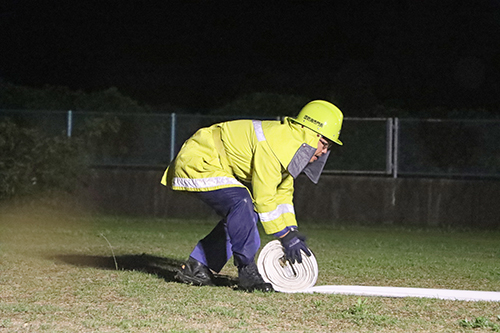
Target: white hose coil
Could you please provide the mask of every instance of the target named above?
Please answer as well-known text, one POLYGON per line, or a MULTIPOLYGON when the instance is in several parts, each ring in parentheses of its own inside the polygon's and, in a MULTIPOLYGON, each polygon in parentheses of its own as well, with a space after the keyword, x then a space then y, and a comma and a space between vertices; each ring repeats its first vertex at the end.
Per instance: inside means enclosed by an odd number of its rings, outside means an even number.
POLYGON ((311 257, 302 252, 302 263, 298 263, 290 264, 290 262, 284 260, 284 250, 279 240, 273 240, 265 245, 258 256, 257 263, 258 269, 263 278, 266 282, 271 283, 276 291, 283 292, 298 292, 303 291, 314 286, 318 277, 318 267, 316 259, 311 250, 311 257))
POLYGON ((318 275, 318 268, 316 260, 312 251, 310 258, 303 254, 301 264, 296 263, 292 265, 287 261, 283 260, 284 256, 284 252, 280 242, 276 239, 267 244, 261 251, 257 260, 258 269, 260 273, 265 281, 271 283, 276 291, 291 293, 297 292, 308 293, 340 294, 349 295, 389 297, 406 297, 429 298, 448 300, 477 301, 483 301, 500 302, 500 292, 486 291, 458 290, 419 288, 369 286, 355 286, 337 285, 315 286, 318 275))

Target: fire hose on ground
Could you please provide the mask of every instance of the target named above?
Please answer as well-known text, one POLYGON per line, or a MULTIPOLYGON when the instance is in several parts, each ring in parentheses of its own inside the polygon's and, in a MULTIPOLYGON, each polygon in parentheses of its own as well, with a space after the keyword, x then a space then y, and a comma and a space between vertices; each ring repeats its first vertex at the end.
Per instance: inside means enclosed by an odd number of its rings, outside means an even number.
POLYGON ((302 263, 297 263, 291 264, 285 259, 285 255, 281 244, 278 240, 273 240, 264 246, 259 255, 257 261, 257 265, 260 273, 265 281, 271 283, 276 291, 287 293, 317 293, 390 297, 406 297, 431 298, 449 300, 476 301, 489 301, 500 302, 500 292, 486 291, 461 290, 439 289, 372 286, 325 285, 319 286, 315 286, 317 281, 319 272, 316 258, 311 250, 311 256, 302 255, 302 263))
POLYGON ((277 240, 274 240, 265 245, 258 256, 257 265, 260 273, 265 281, 271 283, 276 291, 285 292, 298 292, 303 291, 314 286, 318 277, 318 267, 316 259, 311 250, 311 256, 302 255, 302 263, 297 263, 291 264, 286 260, 281 243, 277 240))

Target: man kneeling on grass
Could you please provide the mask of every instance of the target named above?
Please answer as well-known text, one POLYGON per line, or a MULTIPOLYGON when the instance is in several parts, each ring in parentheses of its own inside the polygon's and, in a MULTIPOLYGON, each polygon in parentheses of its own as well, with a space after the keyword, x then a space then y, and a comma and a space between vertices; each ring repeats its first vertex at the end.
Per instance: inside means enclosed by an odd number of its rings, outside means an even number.
POLYGON ((260 246, 260 239, 257 226, 257 219, 261 221, 265 232, 279 238, 284 249, 286 260, 302 263, 301 250, 307 255, 311 255, 305 243, 305 237, 298 232, 293 203, 294 179, 303 171, 313 183, 317 183, 330 152, 333 142, 342 145, 339 137, 344 115, 338 108, 329 102, 317 100, 309 103, 301 110, 296 118, 287 117, 282 121, 237 120, 220 123, 199 130, 184 143, 180 151, 164 173, 161 183, 175 190, 192 192, 216 211, 223 218, 206 237, 200 240, 176 276, 178 281, 198 285, 213 285, 213 271, 219 273, 232 255, 238 268, 239 288, 251 292, 255 290, 266 292, 274 291, 272 285, 264 281, 255 264, 255 256, 260 246), (243 183, 250 184, 251 191, 243 183))

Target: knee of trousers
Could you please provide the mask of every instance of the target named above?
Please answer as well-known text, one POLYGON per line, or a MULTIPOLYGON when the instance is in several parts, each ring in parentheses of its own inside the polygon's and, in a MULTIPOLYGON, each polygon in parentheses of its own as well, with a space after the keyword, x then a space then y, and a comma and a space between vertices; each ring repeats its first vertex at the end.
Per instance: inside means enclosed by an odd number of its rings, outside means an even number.
POLYGON ((229 228, 234 227, 234 224, 237 224, 239 228, 250 229, 256 228, 258 217, 257 213, 255 212, 253 203, 251 198, 248 194, 247 196, 241 197, 238 201, 234 203, 227 217, 227 227, 229 228))
POLYGON ((238 203, 234 205, 227 219, 227 229, 232 247, 233 254, 238 257, 240 262, 247 265, 250 261, 252 261, 260 245, 260 239, 257 224, 258 217, 254 210, 251 198, 248 195, 248 198, 242 198, 238 203))

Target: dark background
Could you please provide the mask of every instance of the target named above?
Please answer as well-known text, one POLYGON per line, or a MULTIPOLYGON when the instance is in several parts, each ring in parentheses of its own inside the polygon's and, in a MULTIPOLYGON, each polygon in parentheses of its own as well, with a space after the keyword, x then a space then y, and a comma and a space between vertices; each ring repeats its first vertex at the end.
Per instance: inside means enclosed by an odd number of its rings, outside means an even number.
POLYGON ((144 104, 210 109, 217 108, 242 95, 254 92, 268 92, 328 99, 351 111, 350 115, 368 116, 366 110, 380 104, 386 108, 402 108, 416 112, 428 108, 467 109, 485 109, 491 115, 500 115, 500 0, 459 1, 455 0, 305 1, 281 1, 269 3, 248 1, 152 1, 108 0, 53 1, 1 0, 0 5, 0 78, 3 82, 38 87, 48 84, 90 91, 114 87, 144 104))

